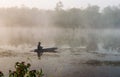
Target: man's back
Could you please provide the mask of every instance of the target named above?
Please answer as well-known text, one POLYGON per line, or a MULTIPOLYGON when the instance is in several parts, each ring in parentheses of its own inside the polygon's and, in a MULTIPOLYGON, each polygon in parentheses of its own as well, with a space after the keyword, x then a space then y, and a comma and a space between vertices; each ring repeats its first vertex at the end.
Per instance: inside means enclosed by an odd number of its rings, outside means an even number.
POLYGON ((38 50, 42 50, 43 47, 39 45, 41 45, 41 43, 39 41, 38 44, 37 48, 38 50))

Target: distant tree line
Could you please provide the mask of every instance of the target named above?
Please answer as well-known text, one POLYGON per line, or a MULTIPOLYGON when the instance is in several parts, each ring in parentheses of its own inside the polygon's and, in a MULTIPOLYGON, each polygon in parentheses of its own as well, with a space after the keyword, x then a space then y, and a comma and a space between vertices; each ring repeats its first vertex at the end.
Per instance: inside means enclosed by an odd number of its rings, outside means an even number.
POLYGON ((0 8, 0 23, 1 25, 10 26, 23 26, 27 27, 36 26, 53 25, 57 27, 66 28, 98 28, 119 28, 120 26, 120 8, 119 6, 115 6, 111 7, 110 6, 105 8, 101 11, 99 7, 97 6, 88 6, 88 7, 84 9, 76 8, 71 8, 66 10, 62 9, 62 4, 57 4, 55 10, 41 10, 37 8, 33 8, 31 9, 25 6, 24 6, 20 8, 16 7, 6 8, 0 8))

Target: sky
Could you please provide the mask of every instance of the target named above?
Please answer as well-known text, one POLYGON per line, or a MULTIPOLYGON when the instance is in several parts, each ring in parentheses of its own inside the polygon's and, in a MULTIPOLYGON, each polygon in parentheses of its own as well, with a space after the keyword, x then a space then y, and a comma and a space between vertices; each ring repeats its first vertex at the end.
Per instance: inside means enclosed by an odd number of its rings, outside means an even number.
POLYGON ((85 8, 89 5, 87 4, 92 5, 97 5, 102 8, 103 8, 107 6, 118 6, 120 4, 120 0, 0 0, 0 7, 12 7, 16 6, 20 7, 23 5, 24 5, 31 8, 35 7, 41 9, 54 9, 55 7, 57 2, 61 1, 63 4, 64 5, 64 9, 75 8, 85 8))

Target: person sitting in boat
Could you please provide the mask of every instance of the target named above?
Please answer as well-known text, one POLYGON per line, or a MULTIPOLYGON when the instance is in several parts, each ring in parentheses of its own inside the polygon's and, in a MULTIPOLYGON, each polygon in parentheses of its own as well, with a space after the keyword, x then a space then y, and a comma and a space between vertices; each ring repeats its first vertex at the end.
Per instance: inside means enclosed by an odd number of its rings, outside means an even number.
POLYGON ((40 59, 43 52, 42 49, 44 47, 41 46, 41 42, 38 42, 37 49, 36 51, 38 56, 38 59, 40 59))
POLYGON ((37 49, 38 50, 42 50, 43 47, 41 46, 41 42, 38 42, 37 49))

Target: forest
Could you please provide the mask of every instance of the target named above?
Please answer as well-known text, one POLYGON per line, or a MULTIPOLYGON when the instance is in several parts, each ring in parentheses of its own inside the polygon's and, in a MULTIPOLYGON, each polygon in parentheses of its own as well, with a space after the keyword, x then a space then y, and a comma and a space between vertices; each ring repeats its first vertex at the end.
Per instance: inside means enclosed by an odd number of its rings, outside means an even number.
POLYGON ((86 46, 88 50, 95 50, 100 46, 105 49, 110 49, 110 48, 119 50, 119 45, 120 47, 119 40, 119 33, 120 21, 119 23, 120 17, 120 6, 109 6, 102 9, 99 7, 95 5, 90 5, 86 8, 82 9, 83 8, 76 8, 64 9, 63 6, 62 2, 58 2, 60 3, 57 3, 55 9, 53 10, 46 10, 35 8, 31 8, 27 7, 24 5, 21 7, 20 7, 0 8, 0 23, 1 31, 0 36, 2 36, 0 40, 1 41, 1 45, 6 44, 14 45, 27 44, 34 45, 39 41, 40 41, 45 44, 53 44, 58 47, 66 45, 71 47, 75 47, 86 46), (49 37, 49 41, 48 39, 49 37))
POLYGON ((56 4, 56 6, 54 10, 44 10, 36 8, 29 8, 23 5, 21 8, 17 7, 4 8, 0 8, 0 21, 1 25, 14 27, 14 26, 31 27, 41 26, 41 27, 45 26, 45 25, 58 27, 63 28, 74 28, 72 29, 79 28, 95 28, 99 29, 108 28, 119 28, 120 26, 120 21, 119 23, 120 17, 120 7, 118 6, 109 6, 105 8, 101 9, 98 6, 94 5, 90 5, 86 8, 85 9, 79 8, 72 8, 63 10, 62 3, 59 3, 59 5, 56 4))

